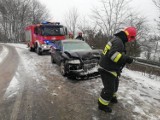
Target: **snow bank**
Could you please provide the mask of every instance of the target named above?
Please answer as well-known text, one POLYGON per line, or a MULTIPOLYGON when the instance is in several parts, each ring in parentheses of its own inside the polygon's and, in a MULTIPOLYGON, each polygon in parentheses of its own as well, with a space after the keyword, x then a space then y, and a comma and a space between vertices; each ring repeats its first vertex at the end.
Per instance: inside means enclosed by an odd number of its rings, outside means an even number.
POLYGON ((14 43, 8 43, 6 44, 16 47, 14 48, 22 49, 26 49, 27 51, 28 48, 26 44, 14 43))

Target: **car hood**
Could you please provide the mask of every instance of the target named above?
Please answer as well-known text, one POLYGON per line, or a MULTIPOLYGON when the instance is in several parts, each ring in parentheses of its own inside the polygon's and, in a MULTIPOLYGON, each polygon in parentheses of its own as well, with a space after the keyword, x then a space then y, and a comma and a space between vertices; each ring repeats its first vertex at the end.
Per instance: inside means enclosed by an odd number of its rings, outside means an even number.
POLYGON ((87 59, 100 58, 101 56, 101 50, 92 50, 88 51, 81 51, 71 52, 65 51, 64 53, 70 58, 77 58, 83 60, 87 59))

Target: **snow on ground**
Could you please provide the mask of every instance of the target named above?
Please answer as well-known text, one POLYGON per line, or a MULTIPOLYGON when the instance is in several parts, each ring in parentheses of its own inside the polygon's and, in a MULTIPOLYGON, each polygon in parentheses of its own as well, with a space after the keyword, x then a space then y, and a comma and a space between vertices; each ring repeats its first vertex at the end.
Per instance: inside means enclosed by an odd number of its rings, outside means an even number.
MULTIPOLYGON (((29 55, 25 52, 29 52, 28 51, 27 45, 23 44, 7 44, 13 46, 16 48, 16 49, 20 57, 20 63, 17 70, 15 75, 11 81, 10 84, 7 89, 4 96, 4 99, 8 99, 9 98, 14 97, 14 95, 18 94, 18 91, 22 85, 24 83, 20 83, 21 81, 20 82, 19 77, 20 73, 19 72, 25 71, 25 75, 26 74, 32 78, 35 79, 38 84, 40 84, 40 80, 45 80, 47 79, 43 76, 41 76, 39 72, 34 72, 37 71, 38 71, 36 67, 38 63, 42 61, 43 60, 38 59, 36 54, 35 53, 31 53, 31 56, 27 56, 29 55), (21 86, 19 85, 20 84, 21 84, 21 86)), ((3 57, 2 59, 4 59, 3 57)))
MULTIPOLYGON (((118 97, 119 101, 122 101, 123 106, 126 107, 129 105, 132 106, 132 110, 133 112, 139 114, 137 115, 133 115, 134 118, 138 120, 143 118, 144 117, 148 120, 156 120, 160 119, 160 113, 159 115, 160 107, 160 77, 147 75, 144 76, 144 74, 140 72, 133 71, 126 68, 124 68, 122 75, 120 79, 119 91, 118 92, 119 96, 118 97)), ((42 63, 42 60, 48 59, 50 57, 43 56, 39 56, 34 53, 30 53, 30 57, 26 54, 25 50, 28 50, 27 45, 21 44, 11 44, 9 45, 15 46, 18 52, 21 57, 23 64, 26 70, 30 73, 32 73, 32 77, 36 79, 37 83, 38 83, 42 80, 43 80, 47 79, 45 77, 40 75, 37 70, 36 66, 42 63), (33 71, 37 71, 37 72, 33 72, 33 71), (32 66, 32 67, 29 66, 33 65, 32 66)), ((95 80, 85 81, 81 81, 85 84, 82 84, 87 87, 89 94, 95 95, 98 96, 103 86, 100 77, 95 80)), ((53 74, 56 74, 60 75, 56 68, 52 70, 53 74)), ((13 87, 13 85, 17 86, 17 84, 15 84, 9 83, 11 84, 9 89, 13 87)), ((51 63, 45 66, 49 67, 53 67, 51 63)), ((16 81, 16 78, 14 76, 13 81, 16 81)), ((12 93, 15 94, 15 92, 12 93)), ((7 95, 10 96, 12 95, 7 95)))
POLYGON ((140 98, 144 101, 147 101, 151 103, 153 103, 153 102, 158 104, 160 105, 160 103, 159 103, 160 101, 160 77, 157 79, 152 79, 145 76, 143 76, 141 72, 132 71, 127 69, 124 69, 124 71, 123 75, 128 78, 130 78, 130 79, 135 81, 137 84, 137 86, 135 87, 137 87, 135 91, 131 91, 131 95, 132 94, 138 95, 136 96, 140 98), (142 90, 146 90, 142 93, 139 91, 144 91, 142 90), (141 97, 141 96, 145 96, 145 97, 141 97), (146 97, 147 95, 149 97, 146 97), (137 93, 134 92, 136 91, 137 93), (159 101, 157 101, 158 99, 159 101))
POLYGON ((5 46, 3 46, 2 51, 0 53, 0 63, 4 60, 7 55, 9 51, 8 50, 5 46))
MULTIPOLYGON (((20 44, 8 43, 8 45, 14 46, 16 49, 20 57, 20 62, 21 62, 18 68, 17 73, 18 75, 21 70, 22 72, 22 68, 26 73, 27 75, 31 77, 31 78, 36 80, 37 84, 41 84, 42 82, 46 80, 45 76, 42 76, 37 67, 38 66, 42 66, 40 65, 45 64, 46 67, 45 68, 41 68, 46 72, 48 71, 46 71, 47 69, 53 69, 50 75, 57 75, 61 76, 61 74, 55 69, 52 68, 54 67, 53 66, 49 61, 49 64, 46 63, 46 59, 50 58, 49 56, 45 56, 45 54, 43 57, 38 55, 34 52, 29 52, 28 48, 26 44, 20 44)), ((15 91, 15 89, 18 90, 17 87, 19 87, 15 84, 12 85, 7 88, 7 89, 15 91), (14 85, 16 86, 13 86, 14 85)), ((5 96, 5 97, 8 96, 8 97, 12 96, 12 97, 14 96, 16 92, 12 93, 14 92, 7 92, 5 96)), ((11 82, 16 82, 16 79, 18 79, 17 75, 15 75, 12 80, 11 82)), ((43 87, 47 90, 48 88, 49 87, 44 85, 41 87, 43 87)))
MULTIPOLYGON (((160 112, 159 114, 160 108, 160 77, 152 75, 149 79, 149 76, 151 75, 145 75, 141 72, 138 72, 130 70, 126 68, 124 68, 121 76, 120 79, 119 89, 117 93, 118 95, 118 99, 123 105, 123 107, 133 112, 133 118, 135 118, 135 120, 145 119, 150 120, 156 120, 160 119, 160 112)), ((99 77, 96 81, 90 81, 86 83, 90 86, 88 91, 93 95, 94 95, 98 96, 100 93, 103 86, 99 77), (94 86, 92 85, 95 84, 94 86)))
MULTIPOLYGON (((122 74, 121 78, 120 76, 120 81, 118 93, 118 99, 123 105, 123 107, 133 112, 133 118, 135 118, 137 120, 143 119, 152 120, 156 120, 160 119, 160 77, 153 75, 143 74, 145 73, 130 70, 126 68, 124 68, 122 74)), ((100 93, 103 86, 99 77, 96 81, 91 81, 87 82, 88 86, 90 86, 88 91, 89 91, 90 94, 98 96, 100 93), (93 85, 94 83, 94 87, 93 85)))
POLYGON ((10 98, 17 94, 18 89, 19 91, 20 84, 18 80, 19 75, 16 71, 16 74, 11 81, 7 89, 6 90, 6 91, 3 98, 6 99, 10 98))
MULTIPOLYGON (((124 103, 124 107, 127 104, 129 104, 133 106, 134 107, 133 110, 135 113, 140 113, 145 116, 149 119, 151 120, 155 120, 160 119, 160 113, 159 115, 160 107, 160 77, 156 77, 150 78, 146 76, 143 76, 143 73, 129 70, 125 68, 122 75, 123 77, 123 78, 120 83, 119 92, 121 94, 123 94, 120 98, 121 100, 126 99, 127 103, 124 103), (129 80, 124 80, 124 78, 127 79, 129 80), (123 82, 123 80, 128 82, 123 82), (121 83, 122 81, 122 85, 121 83), (123 93, 127 93, 125 94, 123 93)), ((133 116, 136 117, 137 119, 137 116, 133 116)), ((141 119, 140 117, 139 119, 141 119)))

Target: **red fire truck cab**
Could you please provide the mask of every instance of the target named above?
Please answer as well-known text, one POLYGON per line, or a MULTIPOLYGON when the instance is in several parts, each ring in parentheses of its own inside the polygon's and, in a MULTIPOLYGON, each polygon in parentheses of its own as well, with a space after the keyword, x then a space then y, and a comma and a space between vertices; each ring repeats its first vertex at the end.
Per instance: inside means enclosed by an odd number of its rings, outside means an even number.
POLYGON ((41 55, 43 52, 51 50, 50 49, 50 47, 54 40, 64 40, 66 38, 67 32, 67 28, 64 26, 59 24, 61 23, 58 22, 44 22, 40 24, 31 25, 26 27, 25 29, 25 33, 27 44, 31 52, 32 51, 36 51, 37 53, 37 54, 41 55))

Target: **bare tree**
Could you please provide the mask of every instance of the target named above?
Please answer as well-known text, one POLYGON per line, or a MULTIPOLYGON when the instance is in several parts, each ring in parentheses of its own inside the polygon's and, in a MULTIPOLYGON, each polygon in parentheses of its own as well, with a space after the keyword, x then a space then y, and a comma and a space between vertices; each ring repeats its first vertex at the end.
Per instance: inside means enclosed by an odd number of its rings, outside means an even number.
POLYGON ((82 16, 80 20, 79 20, 77 25, 79 30, 82 32, 83 32, 85 39, 85 40, 89 39, 87 40, 91 39, 91 34, 93 39, 93 37, 94 37, 97 31, 96 27, 97 29, 97 25, 96 24, 92 24, 90 19, 84 16, 83 17, 82 16))
POLYGON ((1 33, 3 33, 10 42, 18 42, 23 40, 24 34, 24 30, 25 26, 26 26, 33 23, 37 23, 43 20, 48 18, 47 15, 48 13, 44 6, 42 5, 36 0, 0 0, 0 19, 1 33))
POLYGON ((65 23, 70 32, 72 32, 75 37, 75 34, 77 26, 79 14, 78 15, 78 10, 75 8, 71 8, 73 9, 68 9, 70 10, 66 13, 65 18, 65 23))
POLYGON ((101 0, 101 7, 98 8, 94 8, 93 11, 93 17, 96 22, 97 25, 101 28, 102 32, 106 34, 107 36, 112 35, 118 30, 125 24, 126 18, 128 18, 128 10, 127 6, 129 2, 127 1, 129 0, 101 0))
MULTIPOLYGON (((160 0, 152 0, 156 7, 158 8, 159 12, 160 13, 160 0)), ((157 21, 156 19, 158 29, 160 32, 160 14, 159 15, 159 19, 157 21)))
POLYGON ((32 7, 31 5, 32 11, 31 10, 32 14, 32 24, 36 24, 48 19, 49 19, 48 9, 47 11, 46 7, 39 3, 40 2, 36 0, 32 0, 32 7))

